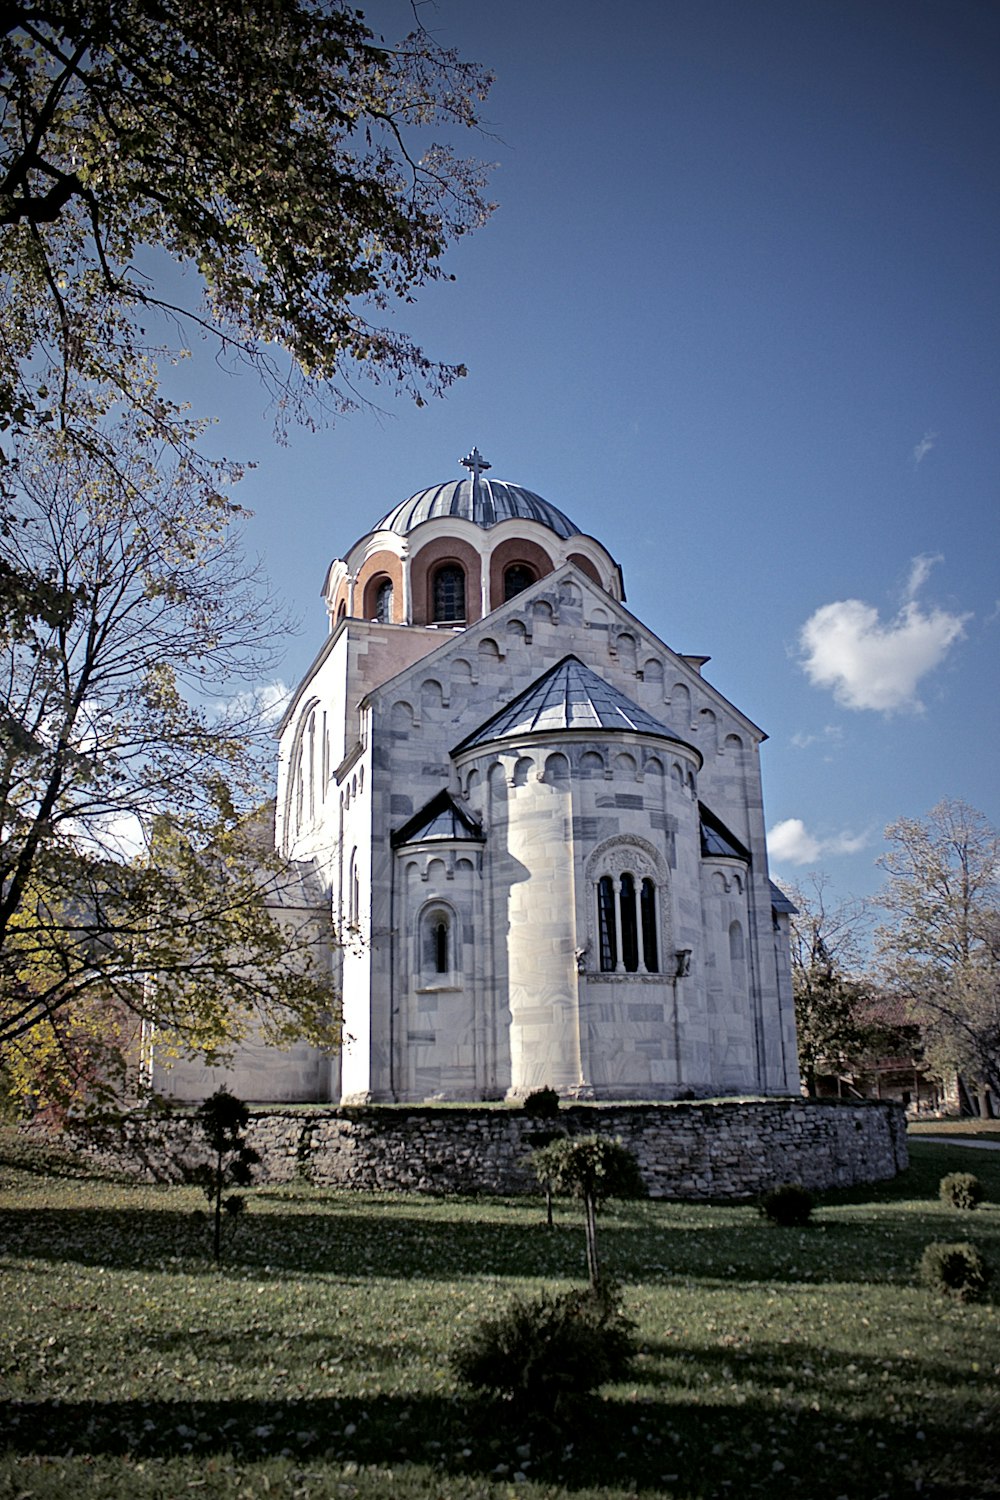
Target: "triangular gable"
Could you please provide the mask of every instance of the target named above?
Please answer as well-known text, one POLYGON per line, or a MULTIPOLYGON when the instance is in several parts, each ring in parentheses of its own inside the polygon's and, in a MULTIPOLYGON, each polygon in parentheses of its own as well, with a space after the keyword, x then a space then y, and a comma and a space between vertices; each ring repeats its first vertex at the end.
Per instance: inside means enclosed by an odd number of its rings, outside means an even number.
POLYGON ((403 825, 389 836, 393 848, 404 844, 433 841, 450 842, 484 842, 483 830, 455 802, 447 791, 441 791, 403 825))
POLYGON ((715 814, 699 801, 699 811, 701 823, 701 852, 703 857, 718 857, 735 858, 748 864, 752 864, 751 855, 747 849, 715 814))
POLYGON ((386 693, 396 694, 408 679, 425 674, 434 662, 451 654, 462 655, 473 649, 479 638, 495 636, 504 626, 506 619, 522 613, 536 595, 542 599, 561 579, 572 576, 574 583, 585 590, 601 608, 619 617, 622 624, 639 636, 645 650, 663 653, 681 677, 696 691, 704 694, 733 716, 759 741, 767 740, 767 734, 706 679, 702 677, 692 662, 709 660, 702 657, 685 657, 667 645, 653 631, 572 562, 567 562, 479 620, 458 631, 448 631, 441 645, 371 691, 361 703, 366 703, 386 693))
POLYGON ((536 733, 553 732, 567 733, 606 730, 639 733, 678 742, 676 735, 664 724, 607 682, 577 657, 570 653, 489 718, 455 747, 453 754, 487 742, 536 733))

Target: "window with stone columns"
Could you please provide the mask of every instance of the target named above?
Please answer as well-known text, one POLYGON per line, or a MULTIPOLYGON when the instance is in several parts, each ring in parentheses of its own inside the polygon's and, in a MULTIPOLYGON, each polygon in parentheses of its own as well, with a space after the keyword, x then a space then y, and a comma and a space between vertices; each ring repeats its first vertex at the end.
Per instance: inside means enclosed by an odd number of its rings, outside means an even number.
POLYGON ((589 860, 588 871, 592 888, 592 904, 595 936, 593 965, 600 973, 610 975, 656 975, 660 974, 661 935, 663 916, 661 905, 664 875, 655 852, 644 840, 635 839, 605 845, 589 860))

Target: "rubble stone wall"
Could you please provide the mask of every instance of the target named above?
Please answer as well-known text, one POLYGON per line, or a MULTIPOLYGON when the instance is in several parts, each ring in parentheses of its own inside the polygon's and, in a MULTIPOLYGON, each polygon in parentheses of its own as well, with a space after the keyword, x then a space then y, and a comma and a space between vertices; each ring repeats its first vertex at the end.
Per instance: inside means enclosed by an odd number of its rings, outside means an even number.
MULTIPOLYGON (((620 1139, 636 1156, 651 1197, 669 1199, 745 1199, 787 1180, 816 1191, 891 1178, 908 1165, 904 1111, 893 1102, 831 1103, 801 1099, 678 1102, 652 1105, 564 1105, 554 1120, 534 1120, 519 1109, 407 1107, 258 1108, 253 1114, 247 1137, 262 1159, 254 1180, 272 1184, 297 1180, 358 1190, 513 1194, 538 1191, 526 1161, 529 1151, 557 1130, 573 1135, 597 1133, 620 1139)), ((167 1123, 132 1119, 117 1165, 155 1176, 176 1176, 179 1162, 199 1155, 191 1116, 180 1116, 167 1123)))

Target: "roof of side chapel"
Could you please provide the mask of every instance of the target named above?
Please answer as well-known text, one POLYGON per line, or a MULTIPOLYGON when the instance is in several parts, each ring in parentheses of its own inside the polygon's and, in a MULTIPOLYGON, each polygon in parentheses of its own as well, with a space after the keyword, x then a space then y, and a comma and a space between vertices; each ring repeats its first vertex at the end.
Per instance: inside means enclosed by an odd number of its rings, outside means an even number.
POLYGON ((574 655, 568 655, 462 740, 453 753, 497 740, 544 732, 592 732, 596 730, 627 731, 683 743, 671 729, 606 681, 574 655))

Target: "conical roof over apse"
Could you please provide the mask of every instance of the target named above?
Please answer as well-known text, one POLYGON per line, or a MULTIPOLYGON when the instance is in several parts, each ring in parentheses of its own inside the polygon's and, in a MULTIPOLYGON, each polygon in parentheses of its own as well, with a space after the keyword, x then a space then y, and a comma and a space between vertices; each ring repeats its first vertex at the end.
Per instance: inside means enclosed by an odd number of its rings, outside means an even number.
POLYGON ((607 682, 574 655, 568 655, 459 744, 454 753, 496 740, 546 732, 592 732, 596 730, 628 731, 682 743, 668 727, 607 682))

